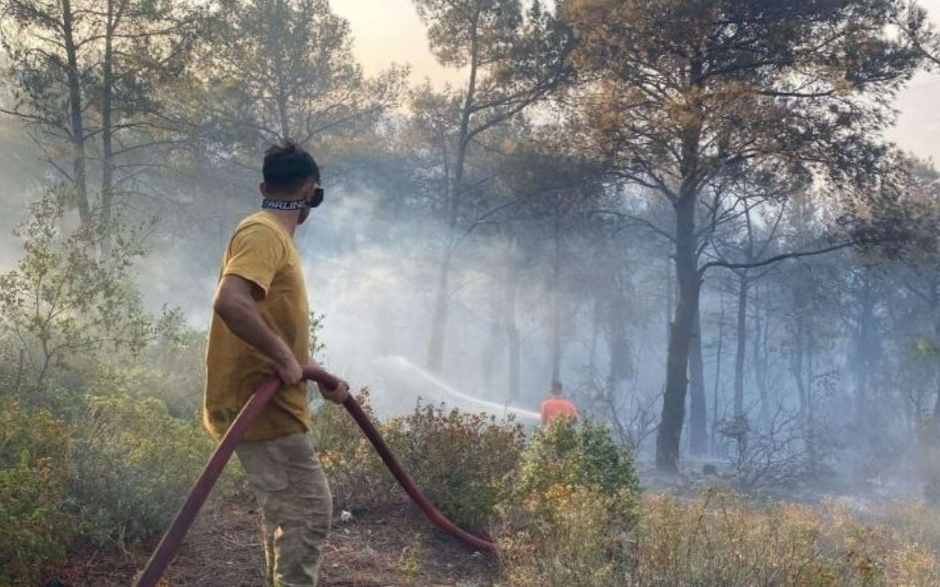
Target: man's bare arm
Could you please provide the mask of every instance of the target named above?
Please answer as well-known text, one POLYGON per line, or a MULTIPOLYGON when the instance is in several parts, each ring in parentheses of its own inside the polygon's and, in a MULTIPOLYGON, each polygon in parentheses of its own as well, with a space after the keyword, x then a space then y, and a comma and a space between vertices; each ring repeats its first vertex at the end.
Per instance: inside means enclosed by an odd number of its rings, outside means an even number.
POLYGON ((286 385, 292 385, 300 381, 303 375, 302 367, 287 344, 265 323, 258 309, 252 289, 258 287, 248 280, 235 275, 225 275, 221 280, 215 295, 213 306, 214 311, 234 334, 257 349, 274 362, 279 375, 286 385))

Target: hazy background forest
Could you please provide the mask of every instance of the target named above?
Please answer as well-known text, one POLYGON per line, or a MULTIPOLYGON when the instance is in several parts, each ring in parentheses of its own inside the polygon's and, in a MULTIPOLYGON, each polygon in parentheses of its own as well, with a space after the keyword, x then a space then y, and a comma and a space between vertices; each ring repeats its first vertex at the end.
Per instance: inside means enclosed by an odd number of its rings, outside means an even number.
MULTIPOLYGON (((940 176, 936 169, 940 3, 893 0, 384 0, 0 0, 0 524, 0 585, 32 585, 57 573, 72 585, 124 584, 166 525, 212 446, 199 424, 206 328, 222 252, 236 222, 259 207, 260 158, 269 144, 289 137, 310 149, 322 169, 326 200, 296 236, 308 280, 318 360, 356 385, 420 484, 457 520, 501 542, 500 566, 481 569, 477 585, 940 585, 940 357, 940 176), (547 434, 536 431, 538 404, 559 379, 588 421, 547 434), (82 575, 67 567, 92 548, 120 560, 116 574, 82 575)), ((315 432, 339 507, 358 513, 402 500, 343 414, 317 401, 315 432)), ((215 507, 251 503, 233 463, 215 507)), ((397 581, 428 581, 410 542, 395 569, 397 581)), ((230 580, 260 585, 254 558, 230 580)), ((203 585, 221 571, 175 577, 178 585, 203 585)))

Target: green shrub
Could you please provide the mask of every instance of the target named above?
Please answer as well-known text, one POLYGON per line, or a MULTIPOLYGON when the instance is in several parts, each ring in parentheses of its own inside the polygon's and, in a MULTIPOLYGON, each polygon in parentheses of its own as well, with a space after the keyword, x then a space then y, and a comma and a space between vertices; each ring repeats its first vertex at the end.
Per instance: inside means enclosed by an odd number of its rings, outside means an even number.
POLYGON ((96 396, 121 396, 158 398, 164 402, 170 415, 187 420, 201 415, 205 375, 205 359, 206 333, 169 326, 160 339, 151 343, 137 356, 127 354, 122 356, 96 357, 94 362, 85 366, 82 373, 85 387, 93 391, 96 396))
MULTIPOLYGON (((89 537, 98 544, 112 541, 122 546, 160 535, 178 509, 207 460, 215 444, 194 420, 182 420, 169 415, 165 404, 160 400, 123 397, 90 398, 86 414, 80 426, 75 431, 72 497, 79 506, 82 518, 88 523, 89 537)), ((227 481, 223 478, 215 491, 224 490, 227 481)))
POLYGON ((508 482, 498 509, 499 517, 498 543, 509 584, 515 587, 559 587, 576 584, 586 587, 612 587, 624 584, 628 559, 623 553, 626 546, 624 538, 635 522, 638 511, 639 483, 630 452, 615 441, 603 424, 589 420, 579 427, 572 422, 559 422, 548 430, 538 430, 522 455, 519 466, 508 482))
POLYGON ((13 400, 0 401, 0 586, 35 584, 43 568, 53 565, 64 556, 66 545, 73 536, 74 524, 65 510, 64 499, 68 478, 68 429, 45 411, 31 412, 13 400))
MULTIPOLYGON (((359 428, 343 407, 326 401, 315 414, 311 434, 314 445, 318 452, 321 463, 328 478, 333 496, 335 509, 353 510, 377 505, 389 500, 395 481, 359 428)), ((375 422, 368 389, 364 389, 356 396, 365 413, 375 422)), ((377 422, 380 431, 384 430, 384 426, 377 422)))
POLYGON ((524 428, 511 418, 500 420, 484 414, 470 414, 455 410, 446 411, 440 406, 424 405, 419 402, 412 414, 391 420, 386 426, 386 434, 390 447, 425 494, 443 514, 462 527, 476 531, 482 530, 490 523, 501 492, 503 481, 516 467, 524 444, 524 428))
POLYGON ((588 487, 567 488, 558 484, 545 495, 537 508, 527 503, 528 511, 543 514, 528 516, 528 524, 503 533, 499 539, 500 557, 508 584, 514 587, 620 587, 625 585, 630 560, 625 554, 626 543, 623 534, 616 532, 617 521, 610 511, 611 498, 596 489, 588 487))
POLYGON ((536 430, 532 441, 523 453, 520 465, 507 497, 518 502, 532 499, 539 500, 557 486, 572 488, 591 488, 607 498, 616 498, 616 513, 628 520, 635 515, 640 488, 631 452, 615 441, 606 427, 600 422, 588 420, 581 425, 563 421, 546 430, 536 430))
MULTIPOLYGON (((476 530, 483 529, 490 520, 499 496, 502 480, 514 469, 522 449, 524 438, 522 427, 511 420, 500 421, 480 414, 470 414, 419 403, 412 414, 376 424, 395 456, 425 494, 442 513, 459 525, 476 530)), ((316 413, 312 435, 331 486, 337 508, 351 509, 367 507, 404 499, 395 481, 360 430, 342 407, 326 404, 316 413)), ((366 389, 357 398, 368 415, 374 419, 366 389)))

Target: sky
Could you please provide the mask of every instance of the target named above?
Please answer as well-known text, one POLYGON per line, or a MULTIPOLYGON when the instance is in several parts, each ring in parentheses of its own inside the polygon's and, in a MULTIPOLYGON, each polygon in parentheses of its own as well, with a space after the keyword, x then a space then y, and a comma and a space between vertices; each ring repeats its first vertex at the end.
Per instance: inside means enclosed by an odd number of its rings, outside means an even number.
MULTIPOLYGON (((332 5, 335 12, 348 19, 355 39, 356 53, 367 74, 374 74, 394 63, 411 65, 413 82, 419 82, 428 77, 438 86, 448 81, 459 85, 461 78, 458 72, 445 69, 438 65, 428 50, 424 27, 417 15, 411 0, 333 0, 332 5)), ((888 137, 903 148, 921 157, 931 157, 940 164, 940 74, 920 74, 898 98, 897 105, 899 114, 896 127, 889 132, 888 137)), ((927 8, 933 20, 940 25, 940 0, 921 0, 920 4, 927 8)))

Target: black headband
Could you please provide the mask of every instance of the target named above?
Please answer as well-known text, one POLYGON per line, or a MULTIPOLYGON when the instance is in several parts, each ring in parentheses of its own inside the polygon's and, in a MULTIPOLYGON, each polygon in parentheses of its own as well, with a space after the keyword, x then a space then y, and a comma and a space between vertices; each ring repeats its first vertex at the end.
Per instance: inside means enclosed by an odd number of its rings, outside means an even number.
POLYGON ((262 208, 281 211, 294 211, 303 209, 309 207, 309 202, 306 200, 293 200, 289 201, 283 200, 275 200, 264 198, 262 204, 262 208))
POLYGON ((316 208, 323 202, 324 196, 324 189, 317 187, 309 200, 277 200, 266 198, 263 199, 262 208, 281 211, 294 211, 306 208, 316 208))

